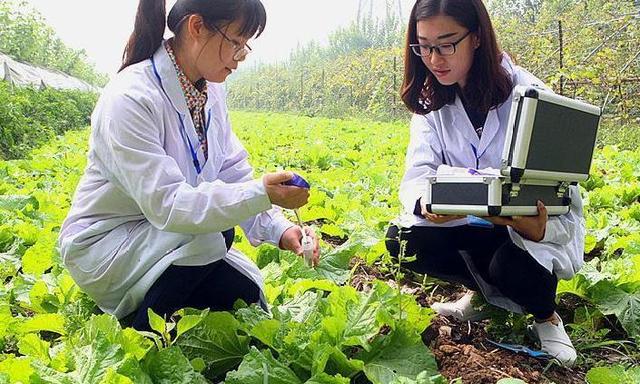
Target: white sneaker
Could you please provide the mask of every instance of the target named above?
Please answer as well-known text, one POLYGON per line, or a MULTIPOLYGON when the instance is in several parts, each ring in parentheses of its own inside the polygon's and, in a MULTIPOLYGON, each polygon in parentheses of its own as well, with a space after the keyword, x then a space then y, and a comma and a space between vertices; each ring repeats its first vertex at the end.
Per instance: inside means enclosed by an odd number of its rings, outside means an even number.
POLYGON ((477 293, 473 291, 468 291, 467 293, 455 302, 437 303, 433 303, 431 307, 437 314, 444 316, 451 316, 460 321, 477 321, 485 318, 489 315, 484 311, 476 309, 472 304, 472 300, 477 293))
POLYGON ((576 351, 564 327, 562 320, 558 315, 554 313, 559 323, 555 324, 551 321, 541 322, 543 323, 535 322, 531 328, 535 335, 539 338, 541 345, 541 350, 548 353, 560 362, 564 367, 570 367, 574 365, 577 355, 576 351))

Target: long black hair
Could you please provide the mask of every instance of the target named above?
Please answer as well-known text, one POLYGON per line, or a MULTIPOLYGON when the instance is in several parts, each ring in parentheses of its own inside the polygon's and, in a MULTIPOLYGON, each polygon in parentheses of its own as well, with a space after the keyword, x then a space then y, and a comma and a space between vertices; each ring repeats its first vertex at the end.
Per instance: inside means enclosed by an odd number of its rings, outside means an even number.
POLYGON ((452 17, 456 22, 478 36, 480 45, 475 51, 472 67, 470 69, 466 87, 462 91, 473 109, 483 113, 507 100, 513 87, 510 77, 501 65, 502 53, 496 39, 495 33, 488 13, 481 0, 417 0, 410 15, 405 46, 404 77, 401 94, 403 102, 412 113, 426 114, 454 101, 458 88, 457 84, 447 86, 440 84, 434 75, 428 69, 420 57, 412 53, 410 45, 417 43, 417 21, 440 15, 452 17))
POLYGON ((124 51, 122 64, 120 71, 129 66, 150 58, 160 46, 163 39, 166 24, 177 37, 180 33, 182 23, 191 15, 197 14, 202 16, 205 24, 210 30, 215 31, 215 26, 221 28, 236 21, 241 21, 239 34, 245 38, 257 37, 263 32, 266 22, 266 13, 263 5, 260 0, 178 0, 166 18, 166 0, 140 0, 135 21, 134 30, 129 39, 124 51))

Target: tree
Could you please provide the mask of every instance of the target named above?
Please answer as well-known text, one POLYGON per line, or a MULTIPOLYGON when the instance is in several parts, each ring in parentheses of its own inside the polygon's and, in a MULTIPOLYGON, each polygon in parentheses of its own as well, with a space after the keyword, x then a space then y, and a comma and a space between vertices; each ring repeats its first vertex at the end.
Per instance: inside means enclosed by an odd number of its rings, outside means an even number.
POLYGON ((68 47, 57 37, 53 29, 47 25, 41 15, 24 0, 1 0, 0 5, 0 51, 18 60, 45 67, 59 70, 72 76, 77 77, 97 86, 103 86, 108 79, 106 75, 99 73, 92 64, 88 63, 88 59, 84 50, 75 50, 68 47))

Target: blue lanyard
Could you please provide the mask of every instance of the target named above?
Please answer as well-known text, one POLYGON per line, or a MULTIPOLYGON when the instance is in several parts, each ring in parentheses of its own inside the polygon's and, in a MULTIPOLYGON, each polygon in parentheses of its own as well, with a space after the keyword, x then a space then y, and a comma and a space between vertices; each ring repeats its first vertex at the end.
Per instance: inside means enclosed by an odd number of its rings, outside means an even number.
POLYGON ((479 168, 479 164, 480 158, 484 153, 479 156, 478 155, 477 148, 472 144, 470 144, 472 150, 475 158, 476 160, 475 168, 476 170, 479 168))
MULTIPOLYGON (((193 164, 198 176, 202 172, 202 168, 199 161, 197 156, 197 152, 194 148, 186 132, 186 129, 182 115, 177 111, 176 111, 181 127, 180 133, 182 138, 190 153, 192 158, 193 164)), ((154 58, 151 56, 151 61, 154 72, 155 75, 163 92, 169 101, 170 99, 163 86, 161 78, 158 72, 156 67, 154 58)), ((209 109, 205 126, 204 134, 206 138, 208 131, 211 120, 211 109, 209 109)))

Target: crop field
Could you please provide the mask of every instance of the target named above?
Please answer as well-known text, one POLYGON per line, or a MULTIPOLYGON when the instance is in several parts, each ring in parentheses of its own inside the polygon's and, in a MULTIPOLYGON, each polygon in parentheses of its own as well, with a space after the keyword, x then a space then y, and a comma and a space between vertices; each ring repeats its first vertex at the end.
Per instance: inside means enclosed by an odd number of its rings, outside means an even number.
POLYGON ((314 118, 280 114, 234 112, 231 116, 235 129, 248 150, 257 175, 278 169, 295 170, 312 184, 310 203, 301 209, 302 219, 322 235, 321 264, 310 270, 299 257, 267 245, 253 249, 238 231, 235 246, 250 256, 263 271, 271 314, 239 303, 233 313, 183 310, 169 319, 151 316, 152 333, 139 333, 100 311, 78 288, 62 265, 55 246, 58 230, 69 208, 75 187, 84 169, 88 130, 71 132, 32 152, 29 159, 0 162, 0 278, 4 283, 0 288, 0 383, 268 383, 472 383, 489 382, 512 383, 640 383, 638 340, 640 336, 640 151, 619 151, 611 146, 597 150, 590 179, 582 185, 588 231, 584 269, 572 280, 561 282, 558 291, 559 309, 580 356, 576 368, 570 369, 492 348, 486 339, 533 344, 526 331, 527 317, 496 311, 492 318, 476 324, 447 322, 435 317, 428 303, 456 298, 461 288, 398 268, 385 251, 384 234, 390 220, 399 213, 398 191, 408 134, 408 124, 314 118))

